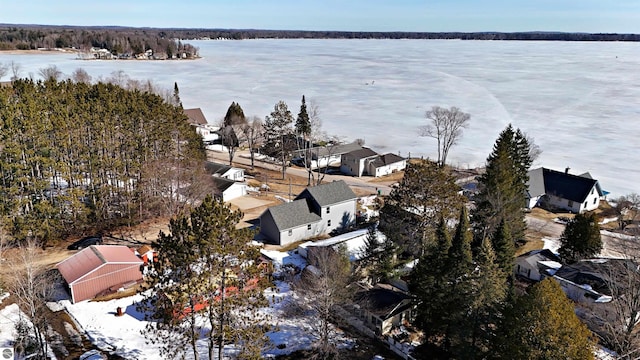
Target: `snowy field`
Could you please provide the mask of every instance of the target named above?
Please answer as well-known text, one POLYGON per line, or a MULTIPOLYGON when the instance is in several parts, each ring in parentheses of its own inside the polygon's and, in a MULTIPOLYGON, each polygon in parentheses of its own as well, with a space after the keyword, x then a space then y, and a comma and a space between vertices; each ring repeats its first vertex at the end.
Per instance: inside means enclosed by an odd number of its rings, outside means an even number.
POLYGON ((178 83, 184 107, 201 107, 211 124, 220 121, 232 101, 239 102, 248 116, 256 115, 262 118, 270 112, 278 100, 286 101, 293 113, 297 114, 302 93, 319 106, 324 129, 329 133, 349 139, 363 138, 375 151, 435 157, 435 140, 417 136, 417 128, 425 123, 424 112, 434 106, 456 106, 472 115, 471 123, 459 145, 452 149, 449 159, 455 165, 472 168, 483 164, 500 130, 511 123, 533 136, 544 152, 536 165, 562 170, 569 166, 575 174, 589 170, 613 196, 640 191, 636 180, 640 178, 640 143, 637 139, 640 125, 640 44, 619 42, 545 42, 422 40, 247 40, 243 41, 189 41, 200 48, 202 59, 194 61, 79 61, 71 54, 19 55, 0 54, 0 63, 15 62, 21 66, 21 75, 39 78, 38 70, 54 64, 67 75, 81 67, 96 79, 121 70, 133 78, 143 80, 151 79, 160 86, 172 89, 174 82, 178 83))

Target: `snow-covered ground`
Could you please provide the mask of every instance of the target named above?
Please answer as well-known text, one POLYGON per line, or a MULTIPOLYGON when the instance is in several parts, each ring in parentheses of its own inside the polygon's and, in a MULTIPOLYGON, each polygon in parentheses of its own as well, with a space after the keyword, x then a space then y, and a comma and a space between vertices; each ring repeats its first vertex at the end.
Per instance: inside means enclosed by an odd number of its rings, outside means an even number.
POLYGON ((173 89, 174 82, 178 83, 184 108, 201 107, 210 124, 218 123, 233 100, 239 102, 247 116, 263 117, 271 112, 275 103, 283 99, 295 115, 302 95, 319 106, 323 127, 328 132, 351 140, 361 138, 376 151, 434 157, 436 153, 435 140, 418 136, 417 127, 425 124, 424 113, 433 106, 456 106, 471 114, 471 122, 458 145, 452 148, 448 161, 456 165, 473 167, 483 164, 499 132, 510 122, 531 135, 544 152, 536 164, 556 169, 572 168, 575 173, 589 171, 613 197, 640 190, 635 180, 640 178, 640 167, 636 166, 640 144, 631 134, 640 133, 640 122, 632 120, 640 116, 640 42, 573 42, 420 40, 273 39, 233 41, 188 41, 200 49, 201 59, 193 61, 79 61, 71 54, 0 54, 0 63, 8 64, 13 61, 21 66, 20 76, 38 78, 39 69, 55 64, 66 75, 82 67, 95 79, 109 77, 111 73, 121 70, 133 78, 143 80, 150 79, 165 89, 173 89))

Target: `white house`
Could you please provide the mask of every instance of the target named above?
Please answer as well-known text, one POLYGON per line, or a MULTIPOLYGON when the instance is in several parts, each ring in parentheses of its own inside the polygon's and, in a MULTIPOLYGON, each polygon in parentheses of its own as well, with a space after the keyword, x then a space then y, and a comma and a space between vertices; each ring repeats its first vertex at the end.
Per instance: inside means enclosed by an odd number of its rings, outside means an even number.
POLYGON ((340 170, 345 174, 360 177, 367 174, 369 162, 373 161, 380 156, 374 151, 368 148, 361 148, 361 149, 352 151, 347 153, 343 154, 341 158, 341 165, 340 170))
POLYGON ((368 169, 367 173, 372 176, 377 177, 388 175, 396 172, 404 170, 406 167, 406 159, 402 158, 402 157, 392 153, 386 153, 388 154, 381 155, 376 158, 368 164, 368 169))
POLYGON ((207 161, 205 165, 206 170, 215 177, 223 178, 234 181, 241 182, 245 181, 245 176, 244 169, 230 166, 218 163, 211 162, 207 161))
POLYGON ((347 229, 355 223, 357 197, 344 181, 335 181, 306 189, 291 202, 271 207, 264 211, 260 216, 260 236, 268 242, 280 245, 286 245, 298 241, 329 233, 335 230, 347 229))
POLYGON ((362 146, 356 143, 347 144, 320 146, 313 147, 307 151, 306 155, 304 150, 298 152, 301 158, 307 161, 306 157, 310 156, 312 169, 323 168, 329 166, 337 166, 341 165, 341 159, 343 154, 353 151, 362 149, 362 146))
POLYGON ((563 209, 575 213, 579 213, 594 210, 598 208, 600 200, 604 193, 601 188, 597 180, 591 178, 589 174, 575 175, 569 173, 567 168, 566 172, 561 172, 545 168, 538 168, 529 171, 528 191, 525 195, 525 206, 529 209, 541 205, 554 208, 563 209))
POLYGON ((215 188, 214 193, 214 197, 220 198, 224 203, 238 197, 245 196, 247 193, 247 187, 245 183, 229 180, 225 178, 217 177, 213 177, 214 184, 215 188))
MULTIPOLYGON (((623 266, 637 266, 627 260, 621 259, 590 259, 580 261, 570 265, 564 266, 557 271, 553 277, 558 281, 566 295, 573 300, 582 303, 607 303, 613 301, 607 279, 615 278, 614 274, 625 274, 623 266)), ((628 280, 623 278, 623 281, 628 280)))

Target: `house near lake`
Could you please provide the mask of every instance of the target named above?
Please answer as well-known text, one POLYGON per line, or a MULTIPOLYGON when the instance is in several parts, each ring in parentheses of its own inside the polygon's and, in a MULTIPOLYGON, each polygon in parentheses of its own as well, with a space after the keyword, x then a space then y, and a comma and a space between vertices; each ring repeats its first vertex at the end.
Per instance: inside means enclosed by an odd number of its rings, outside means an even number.
POLYGON ((573 213, 580 213, 597 209, 600 203, 600 198, 606 194, 601 188, 598 181, 592 178, 588 172, 581 175, 569 174, 569 167, 563 172, 553 170, 541 167, 542 168, 533 169, 528 172, 529 179, 527 193, 525 194, 526 208, 531 209, 538 206, 567 210, 573 213))
POLYGON ((391 153, 380 155, 368 148, 363 148, 346 153, 342 155, 340 170, 345 174, 359 177, 364 176, 371 176, 378 177, 391 174, 395 172, 404 170, 406 166, 406 159, 391 153))
POLYGON ((247 185, 244 183, 245 179, 244 169, 232 167, 227 165, 211 162, 205 162, 205 170, 212 175, 214 184, 214 196, 221 199, 226 202, 238 197, 245 196, 247 193, 247 185))
POLYGON ((344 181, 334 181, 305 189, 293 201, 268 208, 260 216, 260 232, 257 236, 267 242, 279 245, 286 245, 298 241, 330 233, 336 230, 346 229, 355 224, 357 196, 344 181))
POLYGON ((549 249, 541 249, 539 250, 533 250, 517 257, 515 263, 515 275, 533 281, 540 281, 547 277, 551 276, 557 270, 562 267, 561 259, 549 249))

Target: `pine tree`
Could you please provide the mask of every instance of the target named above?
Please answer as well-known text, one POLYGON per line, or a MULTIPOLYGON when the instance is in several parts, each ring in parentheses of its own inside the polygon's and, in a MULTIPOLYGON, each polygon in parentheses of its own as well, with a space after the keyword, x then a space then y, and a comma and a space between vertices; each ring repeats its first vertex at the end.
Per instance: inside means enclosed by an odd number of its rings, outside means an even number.
POLYGON ((472 298, 468 320, 470 325, 471 333, 467 355, 472 354, 471 358, 484 358, 480 354, 486 353, 489 349, 495 337, 495 325, 500 318, 502 305, 507 295, 507 286, 506 277, 499 265, 492 245, 489 239, 485 238, 482 243, 479 249, 475 260, 476 268, 473 273, 472 278, 472 298))
POLYGON ((223 123, 224 127, 228 126, 245 124, 246 120, 243 110, 238 102, 232 102, 227 111, 224 118, 223 123))
POLYGON ((284 101, 279 101, 274 107, 274 109, 269 116, 266 117, 263 127, 265 140, 266 142, 264 148, 266 154, 281 160, 282 174, 283 180, 286 172, 286 167, 292 151, 295 147, 294 142, 292 145, 291 137, 294 130, 291 125, 293 122, 293 117, 284 101))
POLYGON ((451 238, 445 220, 441 217, 435 233, 436 240, 419 260, 411 274, 410 285, 411 293, 416 296, 417 306, 416 324, 424 333, 427 340, 432 341, 444 332, 448 319, 448 314, 444 311, 449 301, 448 295, 447 272, 448 256, 451 246, 451 238))
POLYGON ((496 255, 496 261, 505 276, 512 279, 513 273, 513 269, 515 261, 515 247, 507 224, 504 219, 502 219, 491 239, 496 255))
MULTIPOLYGON (((527 189, 528 175, 527 175, 531 160, 529 153, 529 142, 519 130, 514 130, 510 124, 500 134, 494 145, 493 150, 487 159, 486 172, 479 178, 479 185, 480 191, 477 197, 475 209, 472 215, 474 229, 475 245, 478 246, 484 238, 495 233, 497 227, 503 220, 511 234, 510 238, 515 242, 523 239, 526 226, 522 209, 524 204, 523 196, 527 189)), ((501 252, 496 249, 498 258, 501 252)))
POLYGON ((500 325, 497 341, 497 348, 494 353, 498 359, 532 360, 555 359, 589 360, 594 358, 593 350, 596 343, 593 335, 575 314, 572 302, 566 297, 558 283, 552 278, 548 278, 532 286, 527 294, 520 296, 507 311, 504 320, 500 325))
POLYGON ((235 228, 243 214, 232 210, 225 204, 208 196, 189 216, 181 215, 170 222, 170 234, 162 234, 154 246, 158 251, 158 259, 148 280, 149 287, 152 291, 140 305, 141 309, 151 313, 146 333, 147 338, 162 344, 164 354, 173 356, 184 352, 183 344, 190 344, 192 353, 197 357, 196 341, 201 335, 201 328, 207 328, 206 336, 209 359, 213 359, 217 348, 218 358, 222 358, 222 348, 230 341, 243 348, 243 344, 266 343, 265 332, 269 330, 261 325, 262 318, 254 310, 267 304, 262 292, 266 284, 258 260, 260 251, 250 245, 252 234, 249 230, 235 228))
POLYGON ((359 249, 361 260, 359 261, 360 265, 365 273, 368 274, 369 279, 375 284, 378 280, 372 275, 378 265, 381 257, 381 245, 378 239, 375 225, 368 226, 368 228, 366 237, 363 246, 359 249))
POLYGON ((296 133, 301 135, 306 138, 311 132, 311 125, 309 116, 307 112, 307 108, 304 94, 302 97, 300 109, 296 120, 295 127, 296 133))
POLYGON ((177 82, 174 82, 173 101, 173 105, 176 106, 182 107, 182 103, 180 98, 178 85, 177 82))
POLYGON ((560 246, 559 253, 564 262, 575 262, 583 259, 592 257, 600 253, 602 249, 602 243, 599 224, 596 217, 595 213, 577 214, 566 226, 560 238, 561 248, 560 246))

